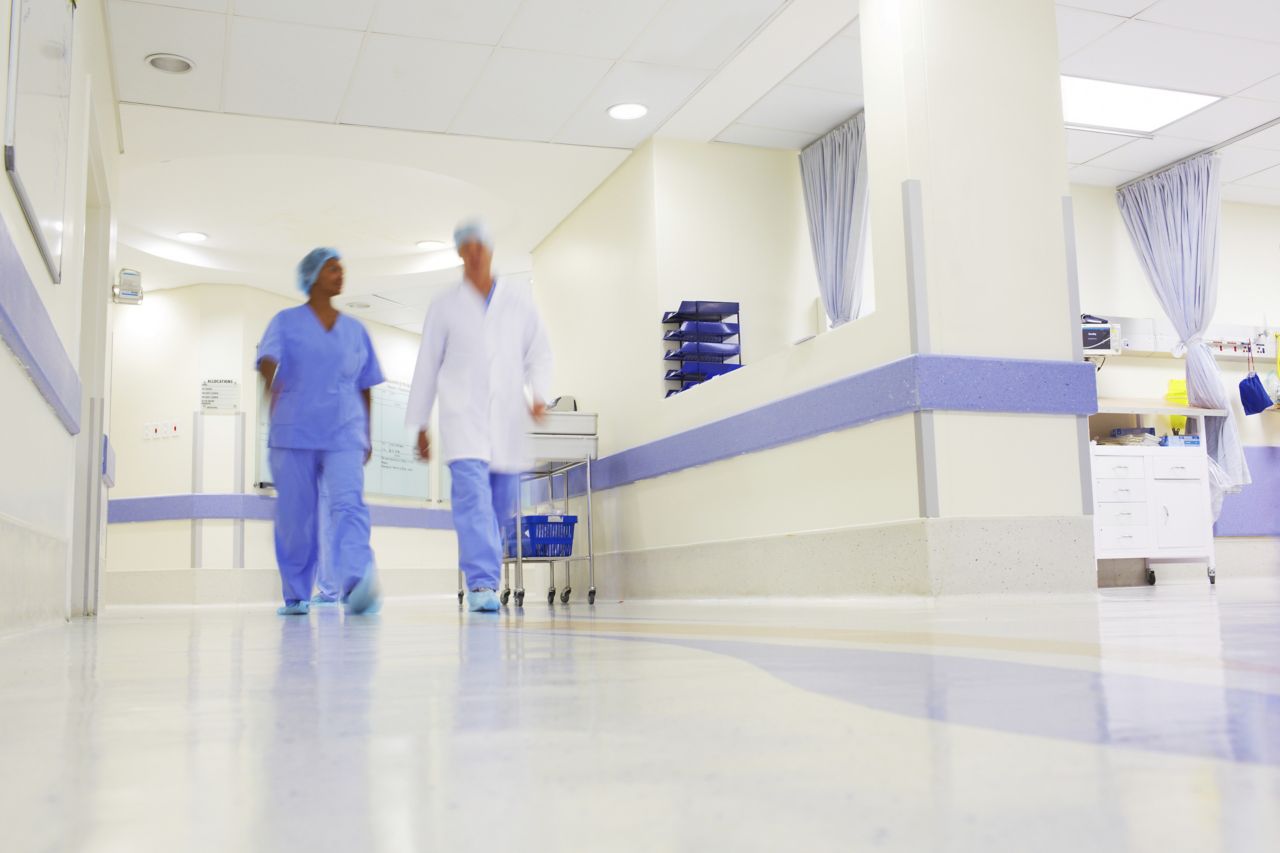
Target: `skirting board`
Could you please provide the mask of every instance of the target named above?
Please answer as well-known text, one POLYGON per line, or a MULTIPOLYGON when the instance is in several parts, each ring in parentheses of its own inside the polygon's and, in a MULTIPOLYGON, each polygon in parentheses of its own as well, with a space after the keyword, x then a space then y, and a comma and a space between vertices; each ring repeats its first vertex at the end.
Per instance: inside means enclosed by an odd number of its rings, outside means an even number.
POLYGON ((4 516, 0 516, 0 593, 0 633, 66 619, 67 595, 68 542, 24 525, 4 516))
MULTIPOLYGON (((1085 593, 1096 589, 1092 520, 1086 517, 922 519, 879 525, 598 555, 596 559, 597 587, 601 598, 684 598, 749 596, 948 595, 987 593, 1085 593)), ((585 564, 574 564, 573 589, 586 590, 585 564)))

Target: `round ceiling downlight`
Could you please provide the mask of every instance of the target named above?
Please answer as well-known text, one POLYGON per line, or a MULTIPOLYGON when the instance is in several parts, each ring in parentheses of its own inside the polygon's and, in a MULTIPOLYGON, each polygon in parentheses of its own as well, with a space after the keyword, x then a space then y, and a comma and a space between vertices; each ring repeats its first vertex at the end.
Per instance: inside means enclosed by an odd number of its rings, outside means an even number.
POLYGON ((194 68, 194 64, 190 59, 174 54, 158 53, 146 56, 146 62, 152 67, 163 72, 173 74, 181 74, 189 72, 194 68))
POLYGON ((608 115, 616 120, 627 121, 638 119, 646 115, 648 111, 647 107, 641 104, 635 103, 623 103, 611 106, 608 110, 608 115))

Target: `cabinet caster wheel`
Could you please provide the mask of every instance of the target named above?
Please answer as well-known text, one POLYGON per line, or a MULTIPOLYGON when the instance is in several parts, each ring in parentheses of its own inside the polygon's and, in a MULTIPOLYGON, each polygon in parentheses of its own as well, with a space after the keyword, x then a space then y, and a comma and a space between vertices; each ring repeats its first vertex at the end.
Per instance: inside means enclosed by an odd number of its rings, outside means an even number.
POLYGON ((1216 571, 1210 570, 1208 574, 1208 578, 1211 585, 1216 585, 1216 571))
POLYGON ((588 593, 588 604, 594 604, 596 599, 596 589, 590 589, 588 593))
POLYGON ((515 600, 515 605, 518 607, 522 607, 524 602, 525 595, 524 591, 517 591, 514 596, 515 600))
POLYGON ((504 589, 500 595, 500 602, 503 606, 507 605, 511 597, 511 589, 504 589))
POLYGON ((570 601, 571 588, 566 588, 561 592, 560 599, 561 603, 566 604, 570 601))
POLYGON ((458 601, 460 606, 464 603, 465 596, 463 591, 459 591, 457 594, 458 601))
POLYGON ((556 596, 556 588, 552 588, 548 590, 547 598, 547 602, 549 606, 554 605, 556 596))
POLYGON ((1156 585, 1156 575, 1154 570, 1148 569, 1146 573, 1146 581, 1148 585, 1156 585))

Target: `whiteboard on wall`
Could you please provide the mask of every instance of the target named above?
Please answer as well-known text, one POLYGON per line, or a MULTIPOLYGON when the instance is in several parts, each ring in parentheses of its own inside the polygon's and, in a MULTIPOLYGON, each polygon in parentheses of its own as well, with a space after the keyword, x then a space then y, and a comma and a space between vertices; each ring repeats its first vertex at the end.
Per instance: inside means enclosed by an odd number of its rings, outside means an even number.
MULTIPOLYGON (((430 468, 416 458, 417 431, 405 425, 410 385, 402 382, 387 381, 371 389, 371 421, 372 457, 365 468, 365 494, 424 500, 430 500, 430 468)), ((272 484, 268 454, 269 422, 269 407, 264 403, 259 405, 256 440, 257 474, 255 481, 258 485, 272 484)))
POLYGON ((5 168, 54 283, 61 280, 70 126, 71 65, 75 0, 11 0, 11 16, 5 134, 5 168))

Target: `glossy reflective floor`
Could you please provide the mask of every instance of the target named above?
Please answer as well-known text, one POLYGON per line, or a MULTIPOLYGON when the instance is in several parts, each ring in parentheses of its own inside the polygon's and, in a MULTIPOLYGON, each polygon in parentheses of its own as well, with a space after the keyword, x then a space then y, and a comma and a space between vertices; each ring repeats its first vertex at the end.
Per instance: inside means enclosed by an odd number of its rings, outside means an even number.
POLYGON ((380 617, 348 619, 333 609, 285 620, 265 608, 117 609, 97 619, 0 638, 0 849, 8 851, 540 850, 1273 851, 1280 849, 1280 583, 1223 579, 1215 590, 1199 583, 1059 598, 632 603, 602 602, 480 616, 459 613, 453 600, 391 601, 380 617))

